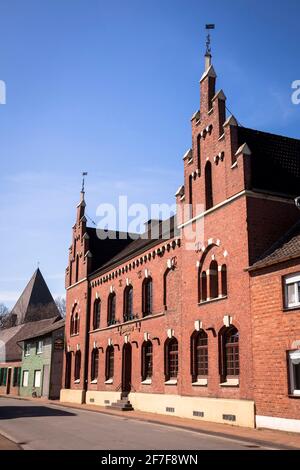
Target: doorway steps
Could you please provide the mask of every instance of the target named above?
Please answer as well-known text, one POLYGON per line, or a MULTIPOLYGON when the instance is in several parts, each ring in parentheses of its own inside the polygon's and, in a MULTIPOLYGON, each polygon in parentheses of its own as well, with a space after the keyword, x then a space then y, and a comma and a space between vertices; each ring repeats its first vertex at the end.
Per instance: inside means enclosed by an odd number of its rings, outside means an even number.
POLYGON ((121 397, 119 401, 118 399, 117 402, 111 403, 112 404, 106 406, 107 409, 115 409, 121 411, 133 411, 134 409, 128 398, 128 394, 125 394, 121 393, 121 397))

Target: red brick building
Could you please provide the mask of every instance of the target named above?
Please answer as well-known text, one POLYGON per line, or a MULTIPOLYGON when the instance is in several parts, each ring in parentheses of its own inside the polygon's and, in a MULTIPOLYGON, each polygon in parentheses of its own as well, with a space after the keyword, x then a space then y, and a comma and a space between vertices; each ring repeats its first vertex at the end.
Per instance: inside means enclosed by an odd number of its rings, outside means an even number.
POLYGON ((116 240, 99 240, 97 230, 86 226, 84 192, 78 205, 66 277, 67 297, 65 383, 61 400, 110 405, 122 396, 127 397, 135 409, 247 426, 255 426, 255 384, 253 359, 251 297, 249 267, 259 260, 263 253, 300 218, 293 200, 298 191, 300 170, 300 141, 241 127, 233 116, 226 116, 226 97, 222 90, 216 91, 216 74, 211 63, 211 55, 205 54, 205 69, 200 81, 200 109, 191 117, 192 145, 184 156, 184 180, 176 195, 178 214, 176 219, 171 219, 171 230, 168 237, 164 236, 168 222, 159 223, 159 237, 140 237, 134 241, 119 234, 116 240))

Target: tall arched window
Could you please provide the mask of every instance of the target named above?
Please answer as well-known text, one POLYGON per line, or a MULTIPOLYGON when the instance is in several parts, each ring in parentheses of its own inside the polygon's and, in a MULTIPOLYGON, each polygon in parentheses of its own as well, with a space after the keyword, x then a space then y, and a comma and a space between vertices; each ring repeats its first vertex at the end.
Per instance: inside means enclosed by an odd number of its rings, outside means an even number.
POLYGON ((114 374, 114 348, 111 344, 111 346, 108 346, 106 350, 106 364, 105 373, 106 381, 111 380, 113 380, 114 374))
POLYGON ((98 298, 94 301, 93 314, 93 328, 94 330, 100 328, 100 324, 101 308, 101 302, 99 298, 98 298))
POLYGON ((70 322, 70 335, 73 335, 74 333, 75 323, 74 325, 75 320, 75 316, 73 312, 71 315, 70 322))
POLYGON ((221 378, 224 382, 228 379, 238 378, 240 370, 239 363, 239 332, 235 326, 231 325, 230 327, 224 329, 221 333, 221 338, 222 342, 221 347, 221 355, 222 353, 221 362, 222 360, 221 367, 221 378))
POLYGON ((200 171, 201 168, 201 148, 200 146, 201 136, 202 135, 198 134, 197 139, 197 166, 200 171))
POLYGON ((99 360, 99 350, 95 348, 92 350, 91 359, 91 381, 96 381, 98 378, 99 360))
POLYGON ((192 377, 192 381, 195 382, 199 379, 208 377, 208 337, 205 331, 201 329, 199 332, 195 332, 192 336, 191 341, 191 351, 192 355, 191 359, 192 371, 191 369, 192 377))
POLYGON ((74 318, 74 333, 72 334, 79 334, 79 326, 80 328, 79 319, 79 315, 77 311, 74 318))
POLYGON ((114 292, 110 294, 108 298, 108 303, 107 322, 108 326, 114 324, 115 324, 116 320, 115 318, 116 314, 116 295, 114 292))
POLYGON ((210 299, 213 299, 218 297, 219 286, 218 285, 218 266, 217 261, 213 260, 210 264, 209 273, 209 295, 210 299))
POLYGON ((189 213, 190 217, 193 217, 193 177, 191 174, 189 177, 189 213))
POLYGON ((165 377, 166 381, 173 379, 177 379, 178 371, 178 343, 177 339, 173 337, 172 339, 168 339, 165 344, 165 377))
POLYGON ((205 271, 204 270, 201 274, 201 280, 200 278, 201 284, 201 297, 200 301, 204 302, 205 301, 207 300, 207 276, 205 271))
POLYGON ((153 371, 153 347, 151 341, 145 341, 142 346, 142 381, 153 378, 152 377, 153 371))
POLYGON ((75 278, 75 282, 78 282, 79 278, 79 256, 77 253, 76 260, 76 265, 75 278))
POLYGON ((79 381, 80 380, 81 364, 81 353, 79 349, 75 354, 75 362, 74 375, 74 379, 75 381, 79 381))
POLYGON ((208 160, 205 167, 205 186, 206 206, 206 210, 210 209, 213 205, 213 199, 212 180, 212 168, 211 164, 208 160))
POLYGON ((222 296, 227 296, 227 268, 225 264, 223 264, 221 268, 221 282, 222 296))
POLYGON ((142 296, 143 313, 143 317, 150 315, 152 312, 152 298, 153 294, 152 285, 153 287, 152 279, 148 277, 143 281, 142 292, 143 298, 142 296))
POLYGON ((127 321, 133 319, 133 287, 130 285, 126 287, 124 291, 124 321, 127 321))

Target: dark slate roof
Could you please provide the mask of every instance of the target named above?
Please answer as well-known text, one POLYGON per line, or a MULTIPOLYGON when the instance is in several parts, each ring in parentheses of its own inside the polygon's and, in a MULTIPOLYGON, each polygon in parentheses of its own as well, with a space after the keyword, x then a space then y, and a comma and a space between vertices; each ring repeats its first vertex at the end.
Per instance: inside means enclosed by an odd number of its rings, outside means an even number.
POLYGON ((275 243, 273 245, 270 249, 266 251, 260 259, 249 268, 250 271, 261 268, 265 267, 285 261, 291 259, 300 257, 300 221, 299 221, 275 243))
POLYGON ((130 235, 128 240, 129 242, 124 249, 119 251, 116 255, 112 257, 97 270, 93 272, 91 276, 95 276, 99 274, 99 272, 105 271, 112 268, 112 267, 121 263, 157 244, 161 243, 162 239, 167 240, 173 237, 176 231, 175 226, 175 218, 174 216, 164 221, 160 222, 161 227, 158 239, 147 236, 148 231, 141 235, 134 234, 135 239, 132 239, 132 235, 130 235))
POLYGON ((58 317, 59 313, 57 307, 45 281, 38 267, 11 312, 10 317, 12 320, 12 324, 17 325, 28 322, 36 321, 48 318, 58 317))
POLYGON ((300 140, 277 135, 242 127, 238 127, 238 143, 240 147, 243 143, 247 143, 252 153, 251 157, 252 175, 252 188, 293 196, 299 195, 300 189, 300 140))
POLYGON ((109 233, 106 231, 89 227, 87 227, 87 232, 89 236, 89 249, 92 254, 92 271, 94 271, 104 264, 110 259, 114 257, 117 253, 121 251, 129 244, 131 240, 126 233, 117 231, 115 233, 115 239, 108 237, 104 238, 103 235, 107 235, 109 233))
POLYGON ((24 324, 9 328, 0 330, 0 342, 2 342, 1 352, 0 356, 3 356, 3 352, 5 354, 5 357, 0 357, 0 362, 6 362, 21 361, 22 357, 22 350, 18 342, 22 341, 23 338, 28 337, 36 337, 38 332, 44 331, 53 325, 56 321, 61 319, 61 317, 57 317, 53 318, 37 321, 24 323, 24 324), (5 350, 3 351, 3 344, 5 350))

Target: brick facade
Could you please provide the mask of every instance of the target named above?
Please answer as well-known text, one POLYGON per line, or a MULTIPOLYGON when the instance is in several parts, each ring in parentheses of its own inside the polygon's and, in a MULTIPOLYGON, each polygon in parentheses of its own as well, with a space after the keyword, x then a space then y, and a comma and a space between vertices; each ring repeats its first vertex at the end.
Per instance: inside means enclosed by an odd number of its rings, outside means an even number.
MULTIPOLYGON (((254 425, 254 404, 259 388, 255 377, 259 366, 253 365, 252 340, 257 343, 259 335, 252 320, 251 303, 255 281, 250 290, 250 276, 247 269, 299 216, 289 194, 284 195, 285 187, 280 194, 253 187, 255 168, 251 146, 242 139, 239 126, 233 116, 226 116, 224 92, 215 90, 216 74, 210 63, 210 57, 206 57, 207 67, 200 81, 200 109, 192 117, 192 147, 184 157, 184 184, 176 194, 179 232, 167 240, 159 239, 118 259, 94 265, 96 251, 101 252, 101 244, 92 250, 92 229, 86 228, 84 193, 77 209, 77 219, 73 229, 73 238, 69 253, 69 265, 66 272, 67 299, 65 376, 68 384, 61 397, 72 397, 72 390, 76 400, 96 402, 98 397, 109 397, 122 390, 124 370, 124 349, 128 343, 131 350, 131 393, 139 409, 148 409, 143 397, 149 397, 149 403, 157 397, 157 404, 150 411, 161 409, 158 402, 175 403, 176 410, 181 397, 189 410, 205 409, 204 418, 225 423, 229 412, 235 424, 254 425), (208 375, 199 380, 192 379, 191 338, 200 328, 207 335, 208 375), (226 373, 224 364, 226 351, 225 335, 234 328, 238 331, 239 345, 239 373, 231 377, 226 373), (166 344, 172 337, 178 340, 178 380, 169 380, 166 376, 166 344), (153 355, 153 372, 151 380, 142 381, 142 346, 148 338, 152 341, 153 355), (153 283, 153 302, 152 315, 142 318, 142 283, 150 275, 153 283), (123 317, 124 290, 128 284, 133 287, 133 320, 124 322, 123 317), (107 345, 112 345, 114 350, 114 374, 112 381, 105 376, 107 345), (111 292, 116 295, 116 324, 107 326, 108 299, 111 292), (91 352, 96 348, 99 352, 99 365, 97 382, 91 378, 91 352), (93 329, 93 305, 97 298, 101 299, 101 319, 99 328, 93 329), (71 316, 78 312, 80 325, 78 334, 71 334, 71 316), (75 355, 79 350, 81 354, 80 378, 75 380, 75 355), (213 267, 217 262, 218 293, 211 298, 213 290, 213 267), (204 299, 201 287, 203 272, 207 275, 207 294, 204 299), (189 238, 190 229, 199 233, 200 238, 191 242, 189 238), (223 288, 224 268, 227 274, 227 289, 223 288), (280 213, 280 222, 275 218, 280 213)), ((263 402, 258 406, 263 410, 263 402)), ((188 411, 190 418, 194 412, 188 411)))

